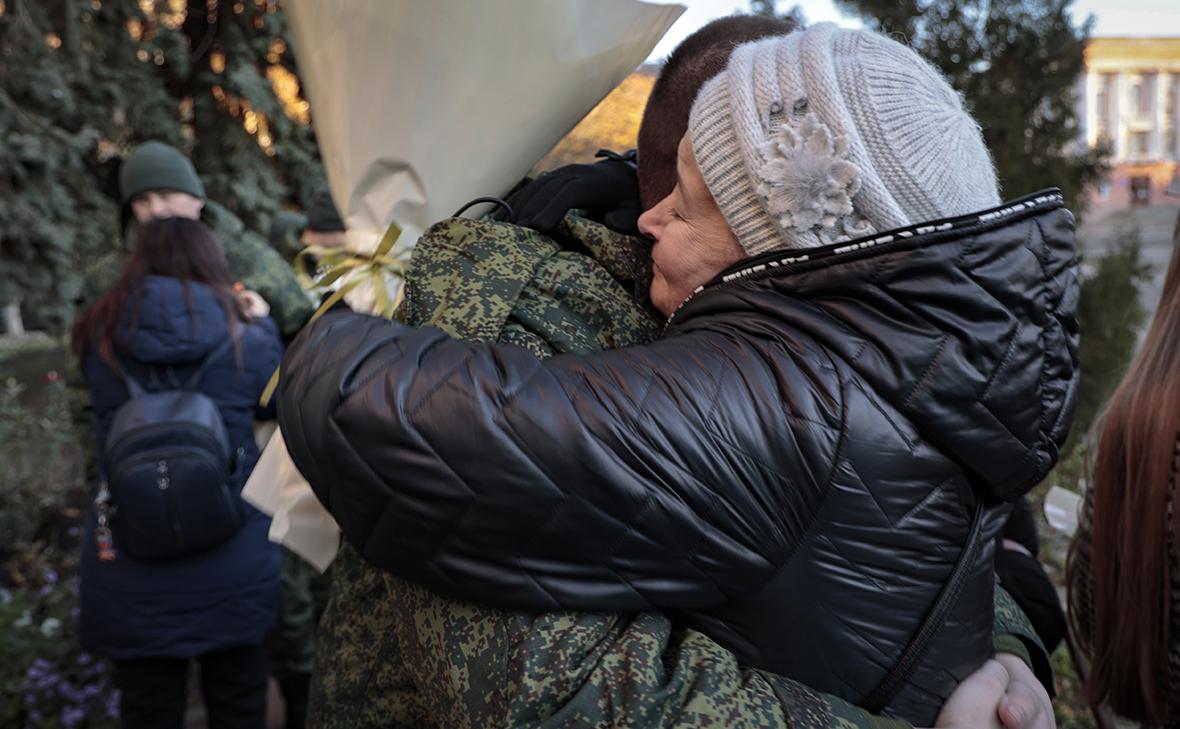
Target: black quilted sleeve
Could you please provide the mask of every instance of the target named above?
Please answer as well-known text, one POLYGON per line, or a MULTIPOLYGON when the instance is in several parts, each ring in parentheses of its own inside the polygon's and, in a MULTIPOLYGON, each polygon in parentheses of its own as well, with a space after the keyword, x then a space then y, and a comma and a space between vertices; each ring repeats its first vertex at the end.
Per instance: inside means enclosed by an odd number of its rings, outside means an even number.
POLYGON ((806 529, 831 471, 840 436, 842 415, 836 371, 798 339, 757 341, 716 331, 691 332, 649 345, 583 357, 561 356, 542 361, 516 346, 458 342, 431 328, 418 329, 350 312, 332 312, 304 330, 287 352, 279 394, 279 417, 292 457, 351 542, 371 563, 455 597, 523 609, 639 610, 707 607, 755 589, 776 573, 806 529))

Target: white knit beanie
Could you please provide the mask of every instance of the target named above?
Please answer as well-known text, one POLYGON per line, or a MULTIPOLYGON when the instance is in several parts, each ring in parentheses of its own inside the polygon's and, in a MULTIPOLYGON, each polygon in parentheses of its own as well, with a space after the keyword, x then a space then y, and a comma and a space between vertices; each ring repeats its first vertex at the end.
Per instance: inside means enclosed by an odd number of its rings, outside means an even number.
POLYGON ((689 132, 703 178, 741 245, 751 256, 778 248, 812 248, 912 224, 981 210, 1000 204, 993 164, 978 126, 944 77, 912 50, 876 32, 843 29, 826 22, 789 35, 760 40, 735 49, 725 70, 703 86, 690 113, 689 132))

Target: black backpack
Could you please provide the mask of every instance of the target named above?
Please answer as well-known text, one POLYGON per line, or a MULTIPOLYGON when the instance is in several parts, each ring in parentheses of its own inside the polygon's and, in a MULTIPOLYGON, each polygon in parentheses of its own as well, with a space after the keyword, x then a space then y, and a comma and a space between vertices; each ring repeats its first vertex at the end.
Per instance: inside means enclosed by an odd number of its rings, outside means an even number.
POLYGON ((123 361, 119 363, 131 397, 116 411, 106 441, 104 462, 106 479, 96 500, 99 522, 96 532, 101 560, 115 559, 111 536, 119 550, 139 561, 163 561, 197 554, 225 542, 239 530, 245 521, 245 506, 240 497, 243 448, 232 449, 223 417, 213 400, 196 390, 210 363, 227 351, 232 342, 228 339, 202 360, 195 373, 179 388, 149 391, 133 378, 123 361))

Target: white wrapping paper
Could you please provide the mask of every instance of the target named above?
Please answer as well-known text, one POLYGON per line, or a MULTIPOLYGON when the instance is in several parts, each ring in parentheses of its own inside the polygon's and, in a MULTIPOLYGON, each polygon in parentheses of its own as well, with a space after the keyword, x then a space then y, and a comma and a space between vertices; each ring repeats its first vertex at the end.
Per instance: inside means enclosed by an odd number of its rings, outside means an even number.
POLYGON ((682 12, 684 7, 621 0, 285 0, 293 45, 332 193, 349 230, 350 242, 357 250, 370 251, 393 219, 403 227, 402 245, 411 245, 424 229, 478 196, 504 194, 565 134, 643 60, 682 12))

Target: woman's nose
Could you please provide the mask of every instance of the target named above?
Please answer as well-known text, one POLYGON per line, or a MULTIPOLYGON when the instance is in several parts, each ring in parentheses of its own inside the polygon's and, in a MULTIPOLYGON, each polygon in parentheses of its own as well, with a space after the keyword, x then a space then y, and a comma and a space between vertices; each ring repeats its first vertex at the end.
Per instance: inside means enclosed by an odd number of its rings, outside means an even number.
POLYGON ((641 233, 650 238, 655 239, 658 237, 658 232, 661 227, 666 216, 666 212, 669 202, 670 195, 643 213, 638 220, 637 225, 641 233))

